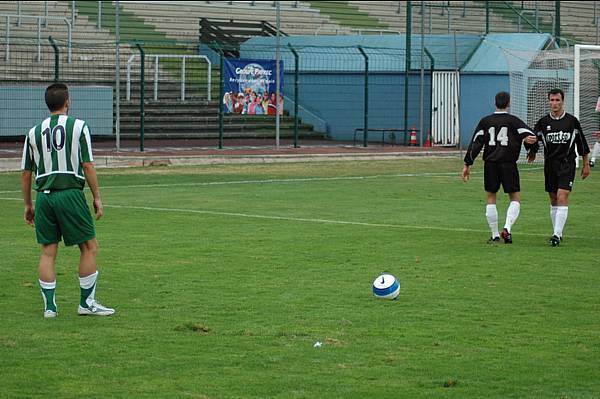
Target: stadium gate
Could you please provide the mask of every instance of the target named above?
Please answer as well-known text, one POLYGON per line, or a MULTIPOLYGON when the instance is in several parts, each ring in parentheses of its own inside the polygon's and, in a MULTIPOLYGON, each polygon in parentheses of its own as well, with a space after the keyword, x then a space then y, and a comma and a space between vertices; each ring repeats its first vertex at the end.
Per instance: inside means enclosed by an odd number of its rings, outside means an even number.
POLYGON ((456 146, 459 142, 459 90, 460 84, 458 71, 444 71, 440 72, 433 72, 432 81, 432 99, 431 103, 432 109, 432 136, 435 144, 445 146, 456 146))

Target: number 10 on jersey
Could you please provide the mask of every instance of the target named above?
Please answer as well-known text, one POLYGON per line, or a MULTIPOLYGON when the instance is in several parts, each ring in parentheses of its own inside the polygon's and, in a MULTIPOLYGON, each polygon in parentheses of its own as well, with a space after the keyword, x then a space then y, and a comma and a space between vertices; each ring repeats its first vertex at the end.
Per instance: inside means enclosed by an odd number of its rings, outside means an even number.
POLYGON ((42 132, 42 136, 46 138, 46 151, 51 152, 53 148, 57 151, 59 151, 64 147, 66 139, 65 128, 61 125, 56 125, 52 130, 48 127, 42 132))

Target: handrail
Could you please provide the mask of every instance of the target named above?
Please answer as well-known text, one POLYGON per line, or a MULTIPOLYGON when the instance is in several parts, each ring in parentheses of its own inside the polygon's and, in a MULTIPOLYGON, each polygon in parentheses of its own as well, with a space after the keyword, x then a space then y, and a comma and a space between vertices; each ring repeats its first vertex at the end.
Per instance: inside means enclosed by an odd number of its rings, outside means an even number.
POLYGON ((528 25, 538 33, 542 33, 539 29, 539 28, 534 25, 526 16, 524 16, 522 10, 521 12, 514 7, 508 2, 504 0, 503 4, 509 9, 515 13, 519 18, 519 23, 522 18, 526 23, 528 25))
MULTIPOLYGON (((186 84, 185 73, 186 58, 199 59, 203 59, 208 63, 207 78, 207 97, 208 101, 211 101, 212 70, 212 63, 205 55, 186 55, 164 54, 146 54, 145 57, 155 57, 154 90, 154 100, 158 100, 158 67, 160 58, 177 58, 182 59, 181 90, 181 101, 185 101, 185 88, 186 84)), ((129 101, 131 96, 131 65, 133 61, 139 54, 132 54, 127 61, 127 79, 126 100, 129 101)))
POLYGON ((396 34, 400 36, 401 32, 393 30, 385 29, 369 29, 357 28, 355 29, 351 29, 351 32, 356 33, 359 35, 362 35, 364 31, 365 32, 370 32, 379 33, 379 36, 383 36, 383 34, 396 34))
POLYGON ((52 46, 54 50, 55 58, 55 82, 59 82, 59 64, 60 66, 59 57, 59 53, 60 51, 55 41, 52 37, 53 36, 49 36, 48 39, 52 46))
MULTIPOLYGON (((241 9, 245 9, 253 11, 267 11, 275 12, 275 6, 266 6, 249 4, 247 1, 235 1, 233 2, 224 2, 204 3, 200 8, 208 8, 206 9, 214 8, 219 10, 228 9, 233 9, 237 11, 241 9)), ((305 12, 311 14, 320 14, 319 10, 304 6, 301 8, 292 6, 286 7, 289 2, 285 1, 281 3, 282 8, 289 12, 305 12)), ((161 4, 168 3, 186 6, 188 2, 186 1, 158 1, 155 3, 161 4)), ((293 3, 298 4, 298 1, 293 3)))
POLYGON ((316 36, 320 34, 321 34, 323 28, 325 28, 324 31, 327 32, 332 32, 336 35, 338 35, 341 31, 343 34, 344 30, 348 31, 351 31, 351 29, 345 27, 339 26, 340 27, 325 26, 321 25, 315 30, 314 35, 316 36))
MULTIPOLYGON (((326 132, 327 132, 327 123, 323 118, 319 116, 314 112, 310 110, 304 106, 300 104, 298 104, 298 108, 302 110, 302 113, 304 113, 308 115, 321 125, 321 131, 326 132)), ((289 97, 290 96, 284 94, 284 99, 290 103, 295 104, 293 98, 289 97)), ((302 119, 305 121, 310 118, 303 117, 302 119)), ((312 123, 310 123, 314 126, 316 124, 312 123)))
POLYGON ((561 41, 564 41, 566 44, 567 45, 567 49, 569 49, 570 45, 569 40, 565 38, 561 37, 557 37, 558 41, 559 39, 559 45, 561 41))
POLYGON ((552 46, 553 44, 558 46, 560 49, 560 43, 563 42, 566 44, 566 48, 569 49, 571 45, 568 39, 562 37, 556 36, 552 36, 552 40, 551 40, 549 45, 552 46))
POLYGON ((127 73, 126 94, 126 100, 130 102, 131 82, 131 65, 133 61, 133 60, 136 56, 136 54, 132 54, 129 58, 127 62, 127 73))
POLYGON ((555 24, 554 14, 552 11, 540 10, 523 9, 522 11, 521 9, 521 14, 525 15, 526 14, 533 16, 536 20, 535 22, 536 28, 540 29, 539 28, 539 19, 545 15, 550 16, 552 20, 553 30, 552 30, 554 33, 554 22, 555 24))
POLYGON ((72 27, 70 21, 65 17, 41 16, 32 15, 14 14, 0 14, 0 18, 5 16, 6 20, 6 61, 9 61, 10 57, 10 18, 17 18, 18 21, 21 18, 37 19, 38 23, 37 33, 38 45, 38 61, 41 61, 41 20, 57 20, 64 21, 67 26, 68 36, 67 44, 68 43, 67 63, 71 63, 72 55, 71 57, 72 37, 72 27))

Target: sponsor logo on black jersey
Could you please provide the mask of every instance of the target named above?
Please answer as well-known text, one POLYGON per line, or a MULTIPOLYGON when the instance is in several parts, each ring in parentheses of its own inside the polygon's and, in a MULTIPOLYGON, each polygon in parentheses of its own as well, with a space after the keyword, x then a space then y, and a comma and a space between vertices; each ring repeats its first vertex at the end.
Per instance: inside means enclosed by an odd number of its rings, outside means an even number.
POLYGON ((553 144, 562 144, 569 143, 572 133, 568 132, 558 131, 560 132, 556 132, 548 133, 546 137, 546 141, 553 144))

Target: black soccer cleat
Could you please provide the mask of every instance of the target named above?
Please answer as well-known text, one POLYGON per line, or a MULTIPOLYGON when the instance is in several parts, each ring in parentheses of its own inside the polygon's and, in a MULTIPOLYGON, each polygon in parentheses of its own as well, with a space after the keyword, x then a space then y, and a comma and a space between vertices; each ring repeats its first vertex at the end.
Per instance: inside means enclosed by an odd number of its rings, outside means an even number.
POLYGON ((559 246, 561 241, 561 238, 555 235, 553 235, 549 240, 550 245, 554 247, 559 246))
POLYGON ((500 241, 500 237, 490 237, 487 241, 488 244, 498 244, 500 241))
POLYGON ((504 240, 505 244, 511 244, 513 243, 512 239, 512 235, 505 227, 500 234, 500 235, 504 240))

